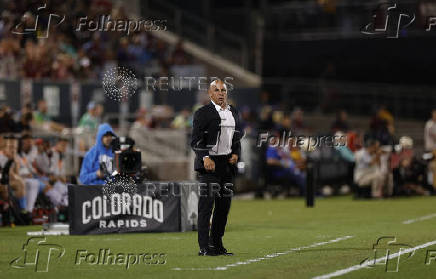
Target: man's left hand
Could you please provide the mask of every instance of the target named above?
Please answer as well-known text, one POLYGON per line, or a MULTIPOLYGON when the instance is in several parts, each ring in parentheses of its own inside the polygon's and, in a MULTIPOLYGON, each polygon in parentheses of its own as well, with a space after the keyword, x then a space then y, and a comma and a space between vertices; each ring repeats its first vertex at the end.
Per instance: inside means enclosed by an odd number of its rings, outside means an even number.
POLYGON ((238 155, 234 154, 233 153, 230 159, 229 158, 229 163, 232 164, 236 164, 238 160, 238 155))

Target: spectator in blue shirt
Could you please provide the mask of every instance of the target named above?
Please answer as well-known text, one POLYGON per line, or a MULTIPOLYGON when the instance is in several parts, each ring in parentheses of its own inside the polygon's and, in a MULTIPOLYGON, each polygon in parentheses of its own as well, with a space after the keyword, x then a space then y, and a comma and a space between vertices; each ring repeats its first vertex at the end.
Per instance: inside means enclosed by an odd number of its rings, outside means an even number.
POLYGON ((267 165, 277 167, 272 170, 272 174, 274 178, 279 179, 285 179, 291 183, 295 183, 300 189, 300 195, 304 195, 306 183, 305 174, 300 171, 290 156, 290 153, 287 147, 276 147, 270 145, 267 149, 266 155, 267 165))

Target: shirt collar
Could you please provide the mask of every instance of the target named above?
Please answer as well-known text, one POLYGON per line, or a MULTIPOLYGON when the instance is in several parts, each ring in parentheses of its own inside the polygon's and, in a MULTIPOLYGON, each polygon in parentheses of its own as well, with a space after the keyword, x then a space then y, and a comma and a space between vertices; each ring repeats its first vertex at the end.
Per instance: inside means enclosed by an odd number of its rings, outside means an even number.
POLYGON ((214 106, 217 111, 220 112, 218 111, 223 111, 230 110, 230 105, 226 105, 228 106, 224 109, 220 106, 216 104, 212 99, 211 102, 214 106))

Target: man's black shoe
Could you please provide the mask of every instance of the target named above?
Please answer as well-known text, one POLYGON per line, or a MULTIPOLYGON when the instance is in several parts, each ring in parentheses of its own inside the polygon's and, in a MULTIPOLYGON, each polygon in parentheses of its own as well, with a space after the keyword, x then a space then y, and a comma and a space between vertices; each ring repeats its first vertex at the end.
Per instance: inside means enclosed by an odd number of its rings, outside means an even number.
POLYGON ((217 239, 211 240, 209 244, 209 249, 210 249, 214 250, 217 255, 222 255, 231 256, 235 255, 233 253, 226 251, 228 250, 224 248, 222 241, 223 240, 219 238, 217 239))
POLYGON ((210 249, 203 249, 205 248, 201 249, 200 250, 198 254, 200 256, 215 256, 219 255, 214 251, 216 250, 210 249))
POLYGON ((226 251, 228 250, 223 247, 219 247, 221 248, 216 248, 216 252, 218 255, 233 256, 234 254, 230 252, 226 251))

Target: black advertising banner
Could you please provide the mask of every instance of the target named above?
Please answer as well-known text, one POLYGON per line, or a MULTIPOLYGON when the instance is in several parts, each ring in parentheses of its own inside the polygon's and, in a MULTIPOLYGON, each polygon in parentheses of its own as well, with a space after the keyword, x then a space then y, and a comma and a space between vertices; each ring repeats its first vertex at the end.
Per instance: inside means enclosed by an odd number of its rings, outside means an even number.
POLYGON ((148 182, 144 184, 134 185, 134 191, 122 192, 124 191, 108 193, 105 189, 106 185, 95 185, 91 186, 81 185, 68 185, 69 205, 70 234, 74 235, 95 234, 115 233, 138 232, 173 232, 181 230, 181 202, 180 185, 176 183, 148 182))

